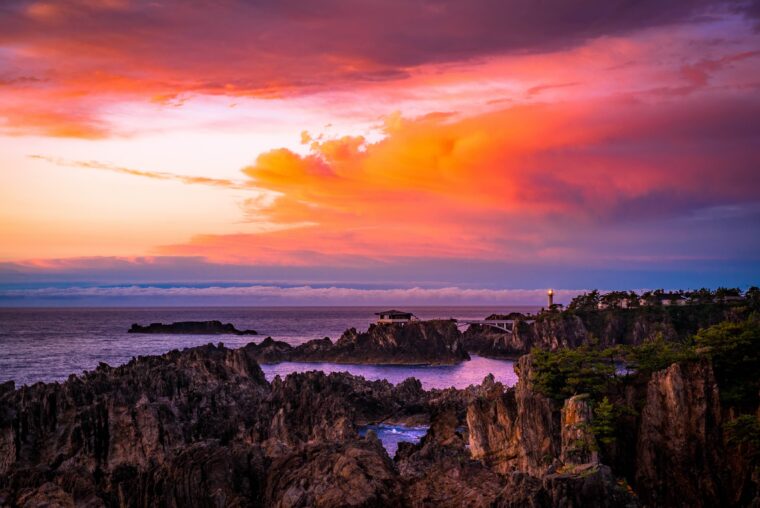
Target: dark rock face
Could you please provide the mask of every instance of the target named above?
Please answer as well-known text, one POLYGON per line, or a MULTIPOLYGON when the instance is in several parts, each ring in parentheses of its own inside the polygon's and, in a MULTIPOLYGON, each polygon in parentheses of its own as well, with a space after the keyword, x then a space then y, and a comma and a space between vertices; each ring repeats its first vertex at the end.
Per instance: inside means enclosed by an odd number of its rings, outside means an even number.
POLYGON ((540 479, 525 473, 514 472, 507 475, 507 484, 492 506, 500 508, 550 508, 554 507, 571 508, 634 508, 639 506, 638 501, 617 483, 609 467, 601 465, 588 464, 576 468, 570 472, 548 474, 540 479))
POLYGON ((393 464, 380 444, 358 439, 356 425, 369 422, 426 416, 431 395, 422 390, 418 380, 411 379, 396 386, 384 381, 372 382, 343 373, 326 375, 320 372, 296 374, 269 384, 247 348, 235 350, 209 345, 154 357, 140 357, 117 369, 105 365, 61 384, 39 384, 14 390, 12 382, 0 386, 0 447, 3 451, 0 474, 0 505, 180 506, 264 506, 264 502, 279 506, 292 506, 294 485, 286 484, 289 477, 299 484, 302 474, 313 474, 315 479, 323 475, 322 486, 332 485, 332 494, 309 488, 295 498, 305 505, 341 506, 336 500, 348 491, 348 499, 358 505, 377 506, 397 498, 401 490, 393 464), (364 470, 366 483, 357 482, 353 475, 364 470), (324 469, 346 463, 345 469, 324 469))
POLYGON ((465 446, 465 439, 456 431, 459 421, 456 410, 450 406, 443 406, 433 415, 430 429, 419 445, 401 443, 395 458, 397 465, 405 484, 404 495, 405 505, 415 507, 431 506, 450 507, 490 507, 505 484, 503 478, 480 462, 472 459, 465 446))
POLYGON ((0 387, 0 506, 251 506, 304 507, 367 506, 636 507, 640 498, 644 506, 750 506, 758 500, 751 453, 728 442, 723 422, 734 417, 721 408, 717 385, 709 362, 675 365, 655 373, 640 385, 629 387, 643 405, 630 430, 631 447, 623 447, 612 468, 600 462, 593 432, 594 411, 589 398, 580 394, 562 401, 552 401, 533 390, 531 357, 522 357, 518 363, 519 384, 508 390, 491 378, 466 390, 422 390, 419 381, 410 379, 398 385, 337 373, 305 372, 267 383, 249 347, 235 350, 209 345, 154 357, 140 357, 117 369, 106 365, 62 383, 38 384, 17 389, 9 382, 0 387), (431 427, 419 445, 401 443, 393 461, 371 431, 364 439, 357 437, 358 424, 427 419, 431 427))
POLYGON ((289 360, 294 348, 288 343, 281 341, 276 341, 268 337, 258 344, 251 342, 245 346, 246 351, 260 363, 277 363, 289 360))
POLYGON ((246 335, 257 335, 256 330, 238 330, 230 323, 223 324, 220 320, 195 322, 193 321, 170 323, 172 324, 154 323, 146 326, 142 326, 138 324, 133 324, 128 331, 128 333, 158 334, 197 334, 208 335, 223 334, 246 335))
MULTIPOLYGON (((79 504, 99 500, 111 505, 119 495, 122 480, 149 487, 152 480, 163 474, 179 474, 178 467, 197 467, 192 459, 184 459, 176 454, 190 453, 188 447, 211 440, 225 444, 234 441, 247 442, 261 434, 266 417, 259 412, 270 388, 257 364, 243 349, 233 350, 209 345, 182 351, 173 351, 162 356, 138 358, 121 367, 113 368, 103 364, 94 371, 79 377, 71 376, 66 383, 37 384, 4 394, 0 399, 0 448, 16 451, 0 470, 0 492, 5 488, 22 496, 29 489, 39 488, 45 478, 52 478, 79 504)), ((150 499, 160 495, 179 496, 155 489, 145 494, 150 499)))
POLYGON ((130 466, 123 466, 112 472, 112 480, 117 486, 108 503, 120 506, 179 506, 196 507, 219 506, 262 506, 264 494, 263 490, 266 480, 267 462, 260 448, 252 445, 237 444, 233 446, 222 446, 216 441, 210 440, 189 445, 165 463, 142 471, 130 466))
POLYGON ((646 401, 641 413, 641 421, 637 443, 636 472, 636 485, 647 486, 641 490, 642 498, 653 505, 665 505, 674 506, 680 504, 696 507, 721 505, 726 497, 721 490, 721 485, 727 485, 724 445, 721 427, 721 410, 718 389, 710 363, 703 362, 684 365, 675 364, 667 369, 654 373, 647 386, 646 401))
POLYGON ((353 328, 346 331, 337 342, 333 343, 329 338, 316 339, 295 347, 268 338, 259 344, 252 344, 247 347, 250 353, 262 362, 273 363, 284 361, 347 363, 366 364, 405 364, 409 365, 426 364, 455 364, 470 358, 463 346, 460 333, 453 321, 437 320, 435 321, 414 321, 404 324, 372 324, 366 332, 360 333, 353 328))
POLYGON ((352 440, 340 442, 327 442, 309 445, 274 461, 269 470, 265 500, 265 506, 281 508, 312 507, 368 507, 401 506, 401 489, 397 471, 378 439, 371 437, 365 440, 352 440))
POLYGON ((367 332, 359 333, 354 329, 347 330, 331 349, 328 360, 340 363, 358 361, 362 363, 413 364, 451 364, 469 360, 469 356, 462 346, 460 333, 454 321, 441 320, 437 321, 414 321, 404 324, 372 324, 367 332))
POLYGON ((513 326, 512 333, 486 325, 472 325, 463 333, 463 340, 467 350, 488 357, 501 357, 514 358, 527 353, 534 347, 552 350, 560 348, 576 347, 586 342, 589 337, 589 333, 582 320, 577 316, 556 316, 529 321, 520 317, 516 317, 513 326))
POLYGON ((534 347, 553 351, 562 348, 574 348, 586 343, 593 337, 599 340, 601 346, 611 346, 617 344, 630 344, 637 345, 661 336, 667 340, 680 340, 691 336, 699 329, 726 320, 738 319, 735 309, 722 305, 714 304, 667 307, 647 307, 624 309, 610 309, 598 311, 558 312, 541 314, 537 319, 527 319, 521 315, 491 316, 486 319, 514 319, 513 334, 493 327, 481 325, 472 325, 461 335, 466 350, 483 356, 494 357, 515 357, 528 353, 534 347))
POLYGON ((522 471, 537 475, 543 474, 551 464, 553 458, 559 456, 561 447, 559 413, 553 402, 533 390, 530 382, 532 367, 529 355, 519 359, 517 369, 520 379, 515 388, 506 390, 498 383, 483 397, 470 404, 467 410, 467 421, 469 428, 469 442, 472 455, 502 474, 514 471, 522 471))

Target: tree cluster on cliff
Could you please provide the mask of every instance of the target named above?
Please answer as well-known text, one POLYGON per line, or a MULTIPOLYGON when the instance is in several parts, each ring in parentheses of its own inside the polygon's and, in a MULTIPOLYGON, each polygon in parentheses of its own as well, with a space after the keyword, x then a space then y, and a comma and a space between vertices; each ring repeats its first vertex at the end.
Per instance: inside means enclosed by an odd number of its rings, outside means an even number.
POLYGON ((739 322, 724 322, 703 329, 684 342, 666 341, 661 338, 635 346, 621 345, 602 349, 591 343, 578 348, 549 351, 537 349, 533 351, 533 386, 539 393, 558 401, 580 394, 588 394, 594 413, 594 421, 591 427, 603 452, 613 453, 625 419, 635 418, 640 401, 632 400, 627 395, 624 387, 643 383, 655 373, 676 364, 692 364, 708 362, 714 372, 723 406, 732 409, 733 419, 726 424, 726 431, 731 443, 745 447, 747 455, 756 462, 760 448, 760 423, 755 413, 760 402, 760 315, 754 314, 739 322))

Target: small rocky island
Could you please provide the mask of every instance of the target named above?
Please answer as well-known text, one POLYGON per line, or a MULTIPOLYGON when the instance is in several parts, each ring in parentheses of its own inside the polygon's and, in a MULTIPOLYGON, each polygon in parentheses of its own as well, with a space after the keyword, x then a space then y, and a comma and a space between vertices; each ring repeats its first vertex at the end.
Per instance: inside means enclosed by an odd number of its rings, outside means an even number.
POLYGON ((217 320, 210 321, 191 321, 175 322, 170 324, 154 323, 144 326, 135 323, 129 328, 128 333, 155 334, 186 334, 209 335, 229 334, 240 335, 259 335, 255 330, 238 330, 232 323, 223 323, 217 320))
POLYGON ((402 323, 373 323, 366 332, 358 332, 353 328, 346 330, 334 344, 329 338, 312 340, 295 347, 281 341, 276 341, 269 337, 258 344, 251 343, 244 349, 260 363, 277 363, 285 361, 366 364, 425 365, 442 365, 459 363, 470 359, 463 345, 460 332, 453 320, 433 320, 427 321, 415 320, 402 323))

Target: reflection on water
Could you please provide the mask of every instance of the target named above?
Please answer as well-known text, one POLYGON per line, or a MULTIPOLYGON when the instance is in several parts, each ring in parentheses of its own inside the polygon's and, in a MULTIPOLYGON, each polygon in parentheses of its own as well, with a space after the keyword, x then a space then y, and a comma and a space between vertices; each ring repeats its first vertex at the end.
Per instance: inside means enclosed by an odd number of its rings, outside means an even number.
POLYGON ((400 442, 405 442, 418 443, 426 433, 429 427, 425 426, 414 426, 414 427, 399 425, 393 425, 379 424, 377 425, 369 425, 359 428, 359 436, 365 436, 368 430, 373 430, 377 435, 380 440, 387 451, 390 457, 394 456, 400 442))
POLYGON ((471 360, 456 365, 436 366, 367 365, 322 363, 286 362, 275 364, 261 365, 266 377, 270 381, 277 375, 284 377, 291 372, 303 372, 317 370, 328 373, 335 372, 345 372, 363 377, 370 380, 386 380, 393 384, 397 384, 410 377, 415 377, 421 381, 423 389, 440 388, 464 388, 473 384, 480 384, 485 376, 492 373, 496 380, 508 386, 514 385, 517 381, 517 377, 514 371, 514 362, 510 360, 497 360, 471 355, 471 360))

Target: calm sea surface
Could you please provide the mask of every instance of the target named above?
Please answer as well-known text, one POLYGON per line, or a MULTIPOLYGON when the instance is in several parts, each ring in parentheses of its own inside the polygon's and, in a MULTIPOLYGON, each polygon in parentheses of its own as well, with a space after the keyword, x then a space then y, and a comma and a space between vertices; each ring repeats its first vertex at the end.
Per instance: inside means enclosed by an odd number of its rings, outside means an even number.
MULTIPOLYGON (((363 331, 374 319, 374 312, 384 309, 364 307, 303 307, 241 308, 220 307, 216 308, 120 308, 0 309, 0 381, 15 380, 17 385, 64 380, 71 374, 93 369, 100 361, 114 366, 125 363, 135 356, 161 354, 170 350, 221 342, 230 347, 239 347, 252 341, 257 342, 268 336, 296 345, 315 338, 329 337, 336 340, 346 328, 354 327, 363 331), (153 322, 198 321, 215 319, 232 323, 239 329, 256 329, 261 336, 146 335, 126 333, 132 323, 148 324, 153 322)), ((268 379, 294 371, 321 370, 328 372, 345 371, 371 379, 386 379, 395 384, 408 377, 418 377, 425 388, 463 387, 479 383, 489 372, 509 386, 516 381, 512 362, 475 357, 470 361, 454 366, 417 367, 287 363, 261 366, 268 379)), ((439 318, 482 318, 492 313, 506 313, 514 310, 535 311, 532 307, 426 307, 420 308, 406 307, 422 319, 439 318)))

